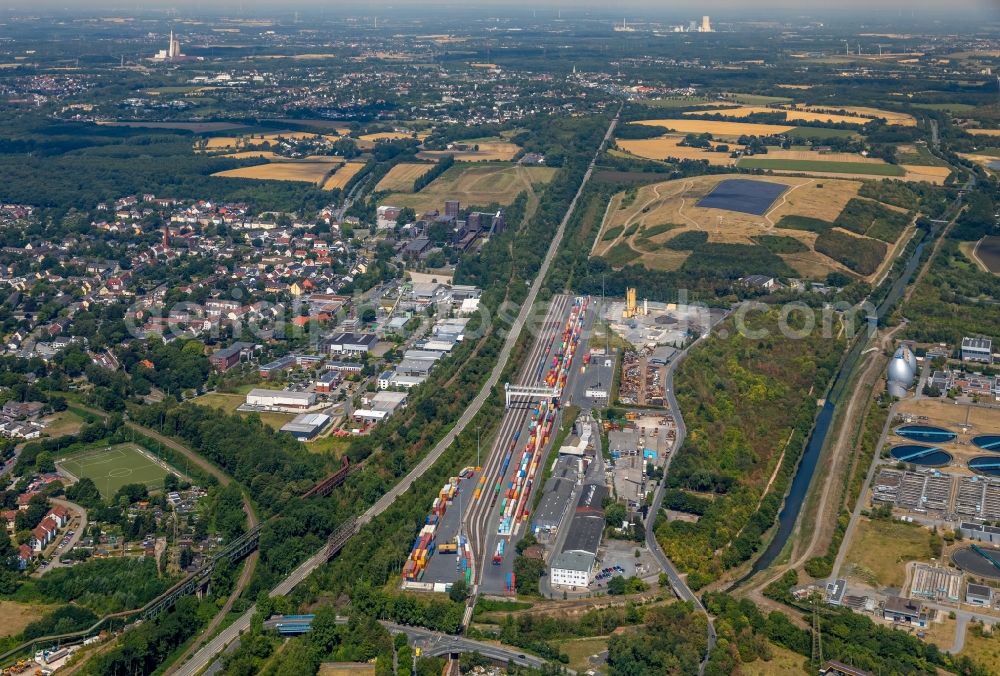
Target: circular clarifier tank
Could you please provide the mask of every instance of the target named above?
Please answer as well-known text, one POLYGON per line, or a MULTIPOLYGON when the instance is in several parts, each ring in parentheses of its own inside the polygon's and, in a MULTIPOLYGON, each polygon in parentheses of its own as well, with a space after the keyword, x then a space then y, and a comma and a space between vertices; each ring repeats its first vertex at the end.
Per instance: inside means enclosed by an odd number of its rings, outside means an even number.
POLYGON ((971 439, 971 443, 984 450, 993 452, 1000 453, 1000 435, 979 435, 971 439))
POLYGON ((950 463, 953 458, 951 454, 940 448, 915 444, 905 444, 893 447, 889 454, 892 458, 901 462, 924 466, 938 467, 950 463))
POLYGON ((895 432, 897 435, 913 441, 927 443, 944 443, 952 441, 957 437, 956 433, 950 431, 939 427, 920 425, 906 425, 896 428, 895 432))
POLYGON ((1000 476, 1000 461, 997 457, 983 456, 977 456, 968 461, 969 468, 978 473, 993 476, 1000 476))

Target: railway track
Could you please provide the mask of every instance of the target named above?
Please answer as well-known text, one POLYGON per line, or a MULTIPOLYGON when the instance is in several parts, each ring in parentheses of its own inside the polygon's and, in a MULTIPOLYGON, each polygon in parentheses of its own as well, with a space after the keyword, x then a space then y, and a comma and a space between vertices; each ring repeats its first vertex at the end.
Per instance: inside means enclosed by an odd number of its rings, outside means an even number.
MULTIPOLYGON (((529 419, 530 407, 524 405, 511 407, 505 413, 496 437, 483 468, 483 491, 463 518, 463 531, 468 534, 472 556, 473 578, 477 584, 481 581, 481 574, 491 554, 489 544, 492 534, 491 528, 495 527, 493 518, 499 494, 496 488, 503 483, 505 470, 503 460, 520 442, 519 436, 529 419)), ((570 296, 560 295, 553 298, 530 351, 518 374, 516 384, 528 386, 543 385, 547 365, 554 342, 565 320, 572 301, 570 296)))

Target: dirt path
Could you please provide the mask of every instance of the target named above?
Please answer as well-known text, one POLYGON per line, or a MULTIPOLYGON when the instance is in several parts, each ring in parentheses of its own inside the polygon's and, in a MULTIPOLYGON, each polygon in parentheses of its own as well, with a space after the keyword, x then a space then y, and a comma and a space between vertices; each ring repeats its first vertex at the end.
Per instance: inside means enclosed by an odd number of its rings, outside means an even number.
POLYGON ((765 232, 771 232, 776 226, 770 216, 774 211, 787 204, 787 196, 796 190, 804 186, 809 185, 815 182, 815 178, 804 183, 797 185, 786 191, 782 194, 780 203, 769 210, 763 216, 764 219, 769 225, 765 232))
MULTIPOLYGON (((633 224, 644 222, 644 216, 635 221, 631 218, 626 220, 622 232, 617 235, 613 240, 609 242, 600 255, 605 255, 615 246, 620 243, 628 230, 633 224)), ((642 204, 637 213, 642 213, 642 210, 648 207, 661 198, 658 183, 651 186, 654 196, 642 204)))
MULTIPOLYGON (((805 547, 793 547, 792 562, 774 568, 757 583, 747 590, 746 596, 764 598, 760 591, 788 570, 800 568, 811 558, 822 553, 817 551, 821 542, 828 542, 835 528, 839 505, 830 501, 835 486, 843 485, 837 479, 842 478, 843 464, 851 455, 849 451, 853 446, 853 435, 844 431, 855 429, 860 421, 855 419, 866 410, 867 406, 860 406, 868 403, 874 393, 861 386, 854 389, 841 422, 835 433, 836 442, 827 455, 829 466, 823 473, 826 478, 815 514, 817 515, 810 540, 805 547)), ((883 365, 881 356, 896 335, 907 326, 904 322, 879 337, 880 350, 868 353, 858 381, 859 385, 873 382, 883 365)), ((942 231, 935 243, 933 251, 901 298, 899 307, 903 307, 910 299, 916 288, 932 265, 954 221, 942 231)))

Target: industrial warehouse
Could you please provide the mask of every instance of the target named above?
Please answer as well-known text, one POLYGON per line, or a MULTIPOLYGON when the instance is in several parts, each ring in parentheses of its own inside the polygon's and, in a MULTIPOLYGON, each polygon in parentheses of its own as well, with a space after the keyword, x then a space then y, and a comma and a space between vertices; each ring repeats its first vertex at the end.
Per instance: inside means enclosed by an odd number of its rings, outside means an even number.
POLYGON ((590 582, 595 565, 605 523, 603 505, 604 500, 608 495, 608 490, 602 483, 585 483, 560 552, 552 560, 549 567, 550 581, 553 587, 586 587, 590 582))

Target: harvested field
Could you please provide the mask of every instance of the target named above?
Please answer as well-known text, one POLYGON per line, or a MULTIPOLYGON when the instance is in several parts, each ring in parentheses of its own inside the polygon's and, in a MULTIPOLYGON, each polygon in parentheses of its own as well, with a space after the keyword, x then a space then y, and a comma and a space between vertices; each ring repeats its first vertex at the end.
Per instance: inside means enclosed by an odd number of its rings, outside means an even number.
POLYGON ((651 119, 634 122, 637 124, 664 127, 683 134, 692 133, 710 133, 715 137, 737 138, 744 135, 752 135, 765 136, 781 134, 789 131, 794 127, 790 125, 782 125, 760 124, 720 121, 673 119, 651 119))
POLYGON ((493 163, 480 165, 465 163, 457 163, 417 193, 390 193, 380 203, 403 207, 411 207, 419 214, 432 209, 442 209, 446 200, 459 200, 462 205, 486 206, 494 202, 504 205, 510 204, 521 191, 532 191, 532 184, 550 182, 557 169, 544 167, 525 167, 508 163, 493 163))
POLYGON ((950 168, 945 166, 932 166, 904 164, 900 166, 906 171, 905 180, 920 181, 925 181, 937 185, 943 185, 951 172, 950 168))
POLYGON ((785 113, 787 121, 847 123, 852 124, 865 124, 871 120, 857 116, 843 115, 818 111, 793 109, 789 108, 771 108, 759 106, 742 106, 734 108, 723 108, 694 111, 683 113, 687 115, 718 114, 728 117, 743 118, 754 114, 785 113))
POLYGON ((669 158, 700 160, 707 160, 709 164, 723 166, 732 166, 736 161, 727 153, 713 152, 704 149, 678 145, 684 138, 679 136, 662 136, 657 138, 632 140, 628 139, 616 139, 616 145, 623 151, 639 157, 648 159, 665 160, 669 158))
MULTIPOLYGON (((770 250, 804 277, 821 278, 831 271, 849 272, 845 263, 817 251, 816 242, 819 234, 830 229, 849 201, 857 196, 861 183, 849 180, 773 176, 721 175, 662 182, 638 188, 634 199, 623 209, 624 192, 613 196, 604 223, 591 251, 592 256, 612 257, 613 262, 639 262, 651 269, 674 270, 683 265, 690 255, 687 250, 678 250, 667 244, 681 237, 684 242, 695 231, 706 233, 708 244, 737 244, 755 246, 770 250), (762 215, 699 207, 698 202, 722 182, 734 178, 742 180, 781 184, 788 187, 762 215), (623 246, 632 248, 637 256, 628 256, 623 246), (781 230, 775 227, 782 220, 781 230)), ((868 237, 859 237, 856 249, 885 251, 885 244, 868 237)), ((835 236, 829 250, 840 255, 840 237, 835 236)), ((892 256, 884 255, 879 259, 880 269, 891 263, 892 256)), ((866 275, 872 279, 879 274, 879 269, 866 275)), ((858 268, 858 263, 852 259, 849 263, 858 268)))
POLYGON ((305 182, 321 185, 327 175, 341 167, 342 162, 303 162, 274 162, 219 172, 212 175, 218 177, 305 182))
POLYGON ((259 150, 251 150, 249 151, 243 151, 228 153, 223 156, 235 159, 243 159, 256 158, 281 161, 279 160, 288 159, 282 157, 271 151, 259 150))
POLYGON ((321 185, 323 190, 343 189, 352 178, 365 166, 365 162, 348 162, 343 165, 321 185))
POLYGON ((881 118, 886 120, 888 124, 892 125, 907 126, 916 126, 916 120, 913 116, 906 113, 896 112, 880 109, 868 107, 846 106, 842 107, 836 106, 806 106, 799 109, 801 110, 831 112, 836 113, 843 111, 850 115, 859 116, 865 118, 881 118))
POLYGON ((423 163, 401 163, 393 166, 390 170, 375 187, 375 192, 387 191, 398 192, 412 192, 414 181, 433 168, 435 164, 423 163))
POLYGON ((491 142, 461 142, 468 143, 469 147, 463 150, 422 151, 416 155, 421 159, 439 159, 446 155, 453 155, 456 161, 474 162, 479 161, 510 161, 521 149, 515 144, 501 141, 491 142), (472 148, 478 146, 478 151, 472 148))
POLYGON ((1000 129, 982 129, 971 128, 964 130, 971 134, 977 135, 988 136, 1000 136, 1000 129))
POLYGON ((264 134, 251 134, 236 136, 226 136, 212 137, 196 141, 194 145, 197 151, 212 152, 218 152, 232 150, 236 151, 247 146, 252 146, 276 142, 279 138, 290 139, 326 138, 328 140, 337 140, 337 135, 325 135, 314 132, 296 131, 284 131, 264 134))

